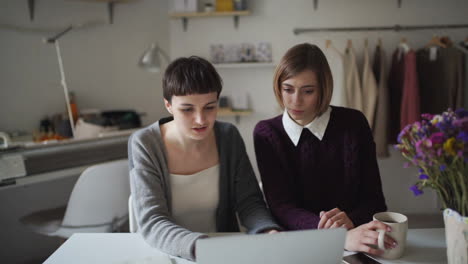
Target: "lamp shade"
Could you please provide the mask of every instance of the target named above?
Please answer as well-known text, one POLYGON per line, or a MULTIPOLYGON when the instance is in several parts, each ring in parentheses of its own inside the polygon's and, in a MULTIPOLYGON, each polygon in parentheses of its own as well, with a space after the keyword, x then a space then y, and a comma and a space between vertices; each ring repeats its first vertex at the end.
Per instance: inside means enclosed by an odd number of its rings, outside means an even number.
POLYGON ((147 49, 141 57, 138 64, 140 68, 144 69, 150 72, 159 72, 161 69, 161 61, 160 56, 162 55, 169 63, 169 59, 168 57, 162 49, 155 43, 153 43, 150 48, 147 49))

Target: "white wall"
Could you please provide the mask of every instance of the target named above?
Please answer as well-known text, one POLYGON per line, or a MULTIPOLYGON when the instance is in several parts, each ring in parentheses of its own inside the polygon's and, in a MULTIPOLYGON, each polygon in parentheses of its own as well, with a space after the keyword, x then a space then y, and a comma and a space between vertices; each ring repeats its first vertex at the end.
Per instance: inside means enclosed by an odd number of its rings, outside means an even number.
POLYGON ((104 110, 133 109, 147 113, 143 123, 149 123, 160 118, 164 109, 160 101, 161 87, 161 74, 151 74, 141 70, 136 66, 139 58, 152 42, 157 41, 163 49, 168 50, 168 1, 143 0, 114 5, 114 24, 108 24, 108 16, 106 4, 92 1, 67 1, 59 0, 37 1, 34 21, 29 21, 27 1, 3 0, 0 4, 0 24, 11 24, 25 29, 34 28, 46 29, 55 28, 50 32, 29 32, 10 30, 0 26, 0 54, 1 62, 0 81, 0 131, 22 130, 30 132, 39 126, 39 120, 45 116, 65 111, 65 101, 60 79, 58 64, 54 46, 50 44, 44 44, 42 39, 54 35, 71 24, 81 24, 89 21, 102 20, 104 24, 72 31, 60 39, 60 43, 66 76, 69 90, 75 91, 79 109, 91 108, 104 110))
MULTIPOLYGON (((330 39, 337 48, 343 50, 347 39, 351 39, 358 53, 363 48, 364 38, 368 38, 371 47, 381 38, 387 53, 390 54, 402 37, 406 37, 410 45, 416 48, 422 47, 434 34, 451 36, 452 40, 459 41, 467 37, 468 29, 442 30, 433 30, 401 33, 393 32, 369 32, 309 33, 295 36, 292 30, 297 27, 337 27, 411 25, 438 24, 468 24, 468 2, 461 0, 439 1, 435 0, 425 1, 403 1, 402 9, 397 7, 397 1, 358 0, 354 1, 340 0, 319 1, 319 8, 314 12, 312 0, 294 0, 290 1, 274 0, 252 0, 248 2, 252 15, 240 18, 238 30, 233 27, 233 19, 225 17, 190 19, 187 32, 183 32, 180 20, 170 20, 170 44, 172 57, 197 55, 209 58, 209 45, 216 43, 234 43, 268 41, 272 43, 274 62, 278 62, 287 49, 298 43, 309 42, 316 44, 323 48, 326 39, 330 39)), ((249 155, 256 168, 256 163, 253 148, 252 132, 255 125, 259 120, 269 118, 277 114, 277 107, 272 90, 273 66, 264 68, 219 69, 225 83, 223 95, 229 95, 247 93, 251 99, 254 115, 247 117, 242 117, 239 127, 246 143, 249 155)), ((416 168, 403 169, 403 160, 398 153, 392 150, 392 157, 379 162, 384 191, 389 209, 405 212, 438 212, 438 207, 434 193, 429 191, 424 196, 414 197, 408 188, 416 179, 416 168)), ((220 118, 229 121, 234 122, 234 118, 220 118)))

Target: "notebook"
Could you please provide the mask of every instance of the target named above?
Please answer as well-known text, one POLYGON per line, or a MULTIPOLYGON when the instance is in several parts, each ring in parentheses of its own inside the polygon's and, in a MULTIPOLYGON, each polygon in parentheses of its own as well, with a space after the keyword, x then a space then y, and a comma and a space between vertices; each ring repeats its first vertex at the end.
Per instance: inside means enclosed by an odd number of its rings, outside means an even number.
POLYGON ((338 264, 342 261, 346 233, 345 229, 340 228, 338 229, 329 229, 298 231, 283 232, 275 234, 239 235, 216 237, 198 240, 196 246, 197 264, 259 264, 263 263, 270 264, 310 264, 314 263, 327 264, 338 264))

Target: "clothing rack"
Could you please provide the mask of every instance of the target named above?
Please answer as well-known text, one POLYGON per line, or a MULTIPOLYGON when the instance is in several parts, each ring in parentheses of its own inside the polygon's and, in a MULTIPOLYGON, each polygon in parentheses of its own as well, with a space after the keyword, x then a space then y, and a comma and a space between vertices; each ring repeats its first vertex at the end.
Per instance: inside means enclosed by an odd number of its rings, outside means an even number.
POLYGON ((297 28, 293 29, 294 34, 297 35, 305 33, 324 32, 341 32, 364 31, 397 31, 395 32, 404 31, 427 30, 436 29, 451 29, 468 28, 468 24, 462 24, 440 25, 413 25, 409 26, 405 25, 397 25, 391 26, 364 27, 335 27, 313 28, 297 28))

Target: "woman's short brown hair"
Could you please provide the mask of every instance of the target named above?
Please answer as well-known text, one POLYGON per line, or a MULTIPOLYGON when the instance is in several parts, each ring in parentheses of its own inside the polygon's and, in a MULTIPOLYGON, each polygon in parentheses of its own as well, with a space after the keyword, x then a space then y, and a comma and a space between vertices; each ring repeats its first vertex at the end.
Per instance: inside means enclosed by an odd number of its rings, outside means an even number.
POLYGON ((222 80, 218 73, 210 62, 200 57, 192 56, 187 58, 185 57, 179 58, 168 65, 163 78, 163 96, 167 101, 171 102, 172 96, 180 96, 194 94, 204 94, 213 92, 217 92, 218 98, 222 88, 222 80))
POLYGON ((317 109, 317 114, 320 115, 326 111, 330 103, 333 91, 333 83, 332 74, 326 58, 322 51, 316 45, 305 43, 290 48, 282 58, 275 71, 273 87, 276 98, 281 107, 284 108, 282 93, 282 84, 285 80, 289 79, 306 70, 310 70, 316 73, 319 87, 319 97, 317 109))

